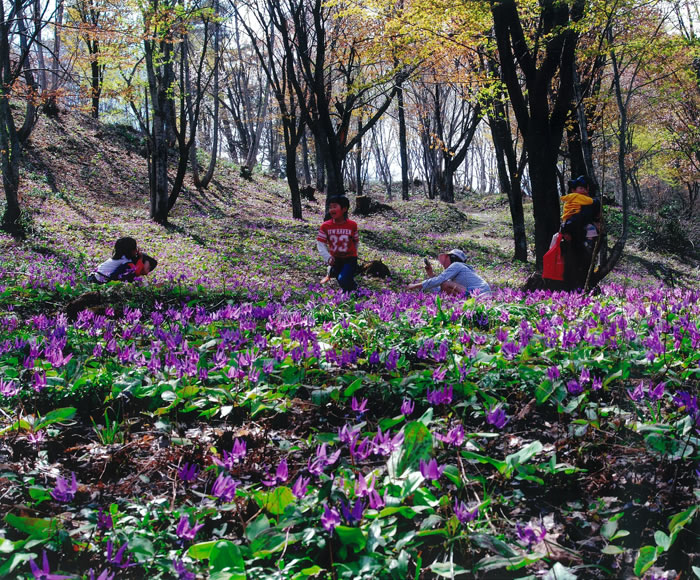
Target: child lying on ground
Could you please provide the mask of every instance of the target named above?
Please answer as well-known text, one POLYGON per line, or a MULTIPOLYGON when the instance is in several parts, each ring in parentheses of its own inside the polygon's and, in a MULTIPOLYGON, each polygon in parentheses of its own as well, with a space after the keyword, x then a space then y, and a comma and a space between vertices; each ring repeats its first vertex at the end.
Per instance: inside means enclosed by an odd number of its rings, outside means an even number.
POLYGON ((137 277, 146 275, 157 266, 157 260, 139 251, 136 240, 130 237, 122 237, 116 241, 112 257, 101 264, 88 278, 88 282, 103 284, 112 281, 122 281, 131 282, 137 277))

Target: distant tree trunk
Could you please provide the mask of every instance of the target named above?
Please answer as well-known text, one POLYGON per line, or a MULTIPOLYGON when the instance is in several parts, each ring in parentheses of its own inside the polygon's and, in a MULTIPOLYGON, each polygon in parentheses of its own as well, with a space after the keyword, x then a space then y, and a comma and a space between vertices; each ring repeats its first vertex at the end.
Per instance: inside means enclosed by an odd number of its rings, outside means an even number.
MULTIPOLYGON (((32 98, 42 94, 35 80, 29 60, 29 55, 47 20, 36 16, 32 19, 35 28, 27 30, 23 11, 24 6, 21 0, 17 0, 8 6, 9 12, 5 10, 6 6, 4 2, 0 3, 0 163, 6 206, 2 219, 2 230, 17 238, 23 238, 25 233, 21 220, 21 209, 19 200, 20 164, 23 146, 31 133, 36 121, 37 109, 32 98), (22 76, 31 96, 25 99, 24 121, 20 129, 16 126, 10 101, 13 94, 13 85, 22 76)), ((35 11, 40 7, 34 5, 35 11)))
POLYGON ((409 174, 408 151, 406 126, 404 97, 402 85, 398 85, 397 93, 398 113, 399 149, 401 169, 402 200, 407 201, 409 198, 409 174))
MULTIPOLYGON (((356 172, 356 195, 359 196, 363 195, 362 157, 362 139, 360 138, 355 147, 355 152, 356 164, 355 168, 356 172)), ((362 136, 362 117, 358 116, 358 134, 362 136)))
POLYGON ((306 131, 304 131, 301 141, 302 153, 302 168, 304 179, 305 185, 310 186, 312 181, 310 168, 309 155, 308 140, 306 131))
POLYGON ((316 183, 315 187, 317 191, 325 191, 326 187, 325 157, 323 146, 317 141, 315 141, 315 156, 316 178, 316 183))
POLYGON ((60 70, 61 34, 64 9, 64 0, 58 0, 56 4, 56 11, 54 33, 54 41, 51 70, 52 72, 52 79, 50 89, 53 94, 57 91, 61 77, 60 70))
MULTIPOLYGON (((192 169, 194 185, 198 188, 207 188, 213 177, 218 156, 219 140, 219 85, 220 49, 219 45, 220 39, 220 23, 218 19, 214 23, 214 65, 213 96, 214 106, 212 126, 213 134, 213 141, 211 149, 209 164, 205 175, 200 179, 198 168, 196 149, 196 142, 193 138, 190 148, 191 155, 190 160, 190 164, 192 169)), ((219 12, 219 2, 216 0, 214 4, 215 13, 218 17, 219 12)), ((191 107, 188 107, 191 113, 191 107)), ((208 22, 206 26, 210 26, 208 22)), ((195 122, 192 118, 191 122, 195 122)))

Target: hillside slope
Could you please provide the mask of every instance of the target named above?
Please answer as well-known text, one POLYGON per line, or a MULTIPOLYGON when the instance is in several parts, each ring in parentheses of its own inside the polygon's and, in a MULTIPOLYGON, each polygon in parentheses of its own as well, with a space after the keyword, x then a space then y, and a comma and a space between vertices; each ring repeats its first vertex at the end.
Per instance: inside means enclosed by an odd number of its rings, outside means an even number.
MULTIPOLYGON (((22 203, 31 217, 28 224, 31 235, 22 250, 46 254, 48 248, 74 271, 78 281, 109 254, 114 239, 125 234, 137 238, 142 247, 161 261, 153 280, 183 279, 216 286, 229 286, 241 279, 258 281, 264 286, 304 285, 315 283, 324 271, 315 251, 315 231, 323 216, 322 200, 303 203, 303 220, 292 220, 290 200, 285 181, 256 174, 252 182, 240 178, 236 167, 226 161, 219 161, 213 182, 206 191, 198 191, 187 177, 184 190, 170 216, 170 226, 164 229, 148 220, 148 178, 144 147, 137 132, 125 126, 103 125, 84 115, 62 114, 57 119, 41 118, 27 147, 21 186, 22 203)), ((391 286, 422 276, 421 258, 451 247, 462 247, 476 266, 494 285, 520 286, 534 266, 511 263, 512 245, 507 205, 497 197, 464 199, 452 206, 425 199, 419 191, 410 202, 386 201, 394 209, 359 219, 361 234, 361 259, 382 259, 395 273, 391 286)), ((645 284, 652 279, 683 285, 693 285, 698 279, 698 261, 659 255, 638 249, 633 240, 629 245, 626 258, 609 280, 626 284, 645 284)), ((9 238, 1 238, 4 246, 15 246, 9 238)), ((527 219, 531 223, 531 212, 526 208, 527 219)))

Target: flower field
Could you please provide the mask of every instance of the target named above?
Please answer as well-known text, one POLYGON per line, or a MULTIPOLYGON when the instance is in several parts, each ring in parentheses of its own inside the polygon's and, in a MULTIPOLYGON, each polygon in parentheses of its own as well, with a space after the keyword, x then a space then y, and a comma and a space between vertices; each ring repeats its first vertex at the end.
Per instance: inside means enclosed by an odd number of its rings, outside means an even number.
POLYGON ((698 282, 673 289, 627 271, 604 286, 597 296, 517 290, 526 273, 506 263, 507 246, 481 246, 462 228, 428 237, 419 224, 382 217, 359 222, 364 257, 382 256, 396 274, 394 281, 361 280, 361 290, 350 296, 316 283, 323 271, 313 252, 319 205, 307 207, 310 220, 298 223, 241 207, 218 219, 208 218, 188 201, 167 231, 156 228, 125 203, 115 221, 104 208, 46 196, 35 199, 36 238, 20 245, 4 238, 0 280, 0 574, 9 578, 388 578, 700 578, 699 524, 700 474, 700 335, 698 282), (497 289, 489 300, 443 298, 401 290, 410 269, 426 253, 458 244, 468 250, 497 289), (158 270, 140 285, 109 284, 89 309, 69 308, 71 301, 92 289, 85 279, 121 232, 137 236, 142 248, 159 259, 158 270))

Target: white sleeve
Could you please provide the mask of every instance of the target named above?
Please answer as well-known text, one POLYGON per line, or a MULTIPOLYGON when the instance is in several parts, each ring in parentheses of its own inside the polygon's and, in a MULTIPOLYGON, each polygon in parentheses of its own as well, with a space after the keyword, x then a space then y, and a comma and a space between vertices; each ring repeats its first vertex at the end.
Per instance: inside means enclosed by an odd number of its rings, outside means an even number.
POLYGON ((327 264, 331 257, 328 248, 326 244, 317 240, 317 248, 325 263, 327 264))

